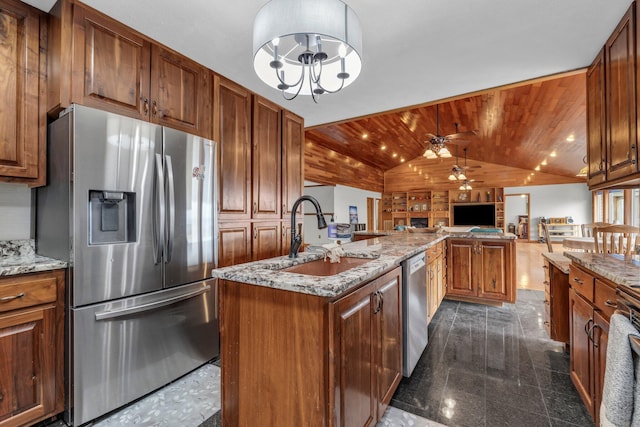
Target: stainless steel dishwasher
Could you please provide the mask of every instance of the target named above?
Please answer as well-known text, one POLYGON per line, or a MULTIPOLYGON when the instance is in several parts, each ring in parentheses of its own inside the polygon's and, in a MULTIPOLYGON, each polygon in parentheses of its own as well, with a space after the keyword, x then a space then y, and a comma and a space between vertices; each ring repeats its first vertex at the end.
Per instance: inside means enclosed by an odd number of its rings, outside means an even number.
POLYGON ((426 253, 422 252, 402 262, 403 282, 402 292, 403 322, 403 376, 409 377, 422 354, 428 342, 427 303, 426 268, 426 253))

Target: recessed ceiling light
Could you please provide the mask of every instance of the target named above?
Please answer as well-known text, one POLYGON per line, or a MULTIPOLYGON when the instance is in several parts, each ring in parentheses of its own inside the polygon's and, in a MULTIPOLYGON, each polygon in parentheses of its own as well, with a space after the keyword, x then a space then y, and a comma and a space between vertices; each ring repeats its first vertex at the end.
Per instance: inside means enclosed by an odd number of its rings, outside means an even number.
POLYGON ((401 162, 405 162, 405 160, 402 156, 400 160, 401 162))
POLYGON ((534 176, 535 174, 536 173, 532 172, 531 171, 530 176, 534 176))
POLYGON ((397 156, 397 153, 393 153, 392 156, 394 158, 398 157, 397 156))
POLYGON ((570 134, 566 139, 567 142, 574 142, 575 140, 575 136, 572 134, 570 134))
POLYGON ((550 157, 556 157, 557 155, 556 151, 555 150, 550 153, 550 157))
POLYGON ((545 158, 541 163, 541 165, 546 166, 547 164, 547 159, 545 158))
POLYGON ((540 165, 537 166, 533 169, 536 171, 540 171, 541 170, 540 165))
POLYGON ((362 139, 366 139, 368 138, 368 134, 367 133, 363 133, 362 135, 362 139))
POLYGON ((386 151, 386 145, 383 145, 379 148, 384 151, 385 149, 386 151))

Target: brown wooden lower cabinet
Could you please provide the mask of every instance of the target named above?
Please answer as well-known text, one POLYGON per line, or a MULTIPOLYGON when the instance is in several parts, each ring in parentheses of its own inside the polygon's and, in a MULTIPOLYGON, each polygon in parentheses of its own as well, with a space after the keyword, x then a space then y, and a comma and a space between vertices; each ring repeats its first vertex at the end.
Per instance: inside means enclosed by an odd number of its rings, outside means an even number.
POLYGON ((446 292, 446 242, 442 241, 427 249, 426 253, 427 285, 427 320, 430 322, 443 299, 446 292))
POLYGON ((550 338, 560 342, 569 343, 569 292, 568 275, 554 265, 548 260, 545 259, 543 267, 545 274, 545 297, 544 301, 545 305, 545 327, 550 338))
POLYGON ((599 411, 602 400, 610 318, 615 308, 615 286, 603 279, 594 277, 591 273, 571 264, 569 279, 571 286, 569 299, 570 313, 570 375, 573 382, 588 411, 599 426, 599 411))
POLYGON ((253 426, 258 419, 262 425, 295 426, 330 426, 351 427, 374 426, 382 416, 401 378, 402 327, 401 322, 401 269, 397 268, 337 298, 329 298, 221 280, 220 289, 222 387, 222 425, 253 426))
POLYGON ((5 298, 0 308, 0 354, 2 358, 0 365, 0 426, 13 426, 30 425, 64 411, 63 357, 64 327, 64 271, 58 270, 39 273, 10 276, 0 279, 0 298, 5 298))
POLYGON ((447 260, 447 277, 448 283, 446 296, 454 298, 469 300, 480 302, 487 301, 515 302, 515 241, 498 239, 449 239, 448 243, 447 260))

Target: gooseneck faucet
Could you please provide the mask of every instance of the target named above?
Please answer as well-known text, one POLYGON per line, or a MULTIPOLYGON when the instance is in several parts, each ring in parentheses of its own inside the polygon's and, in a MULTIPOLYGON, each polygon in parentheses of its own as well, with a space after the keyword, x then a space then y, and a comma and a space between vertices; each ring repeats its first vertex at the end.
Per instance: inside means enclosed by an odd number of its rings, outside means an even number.
POLYGON ((301 203, 306 200, 312 203, 315 207, 318 224, 318 229, 328 228, 319 204, 317 200, 311 196, 305 195, 297 199, 294 203, 292 208, 291 223, 291 236, 290 249, 288 257, 291 258, 296 258, 300 246, 302 242, 301 231, 301 223, 299 226, 296 234, 296 211, 301 203))

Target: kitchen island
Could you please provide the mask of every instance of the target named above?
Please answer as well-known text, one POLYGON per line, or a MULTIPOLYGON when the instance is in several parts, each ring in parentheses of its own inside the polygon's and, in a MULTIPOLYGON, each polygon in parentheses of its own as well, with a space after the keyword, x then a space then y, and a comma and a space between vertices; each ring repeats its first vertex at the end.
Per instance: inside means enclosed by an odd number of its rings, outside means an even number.
POLYGON ((308 274, 305 265, 321 263, 323 253, 301 253, 297 259, 280 257, 213 270, 213 276, 219 278, 222 380, 222 423, 228 425, 331 426, 354 426, 375 425, 384 412, 401 378, 402 366, 402 295, 400 262, 452 237, 459 242, 465 240, 473 251, 479 250, 478 241, 514 246, 515 235, 463 232, 459 233, 401 233, 345 244, 343 263, 355 258, 364 259, 357 266, 340 268, 332 275, 308 274), (284 271, 298 268, 298 272, 284 271))

